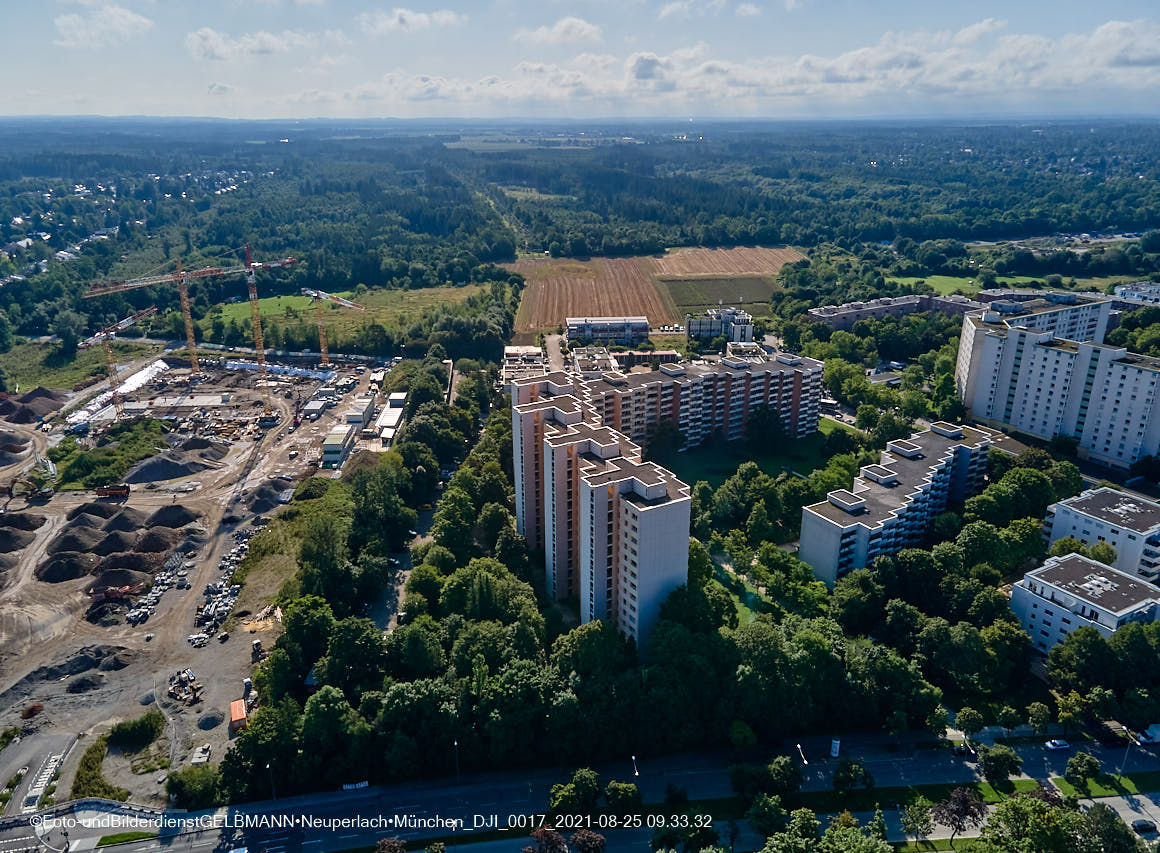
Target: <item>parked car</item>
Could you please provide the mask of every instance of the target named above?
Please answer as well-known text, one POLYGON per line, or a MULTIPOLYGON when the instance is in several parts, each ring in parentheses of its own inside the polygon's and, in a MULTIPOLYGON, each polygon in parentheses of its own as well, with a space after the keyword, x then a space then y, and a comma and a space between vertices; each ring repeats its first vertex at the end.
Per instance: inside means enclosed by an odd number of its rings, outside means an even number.
POLYGON ((1058 739, 1052 739, 1047 741, 1045 745, 1048 750, 1053 751, 1061 751, 1070 749, 1070 745, 1066 740, 1058 739))
POLYGON ((1157 829, 1156 824, 1150 820, 1144 819, 1138 819, 1131 822, 1131 826, 1134 832, 1140 836, 1156 833, 1157 829))

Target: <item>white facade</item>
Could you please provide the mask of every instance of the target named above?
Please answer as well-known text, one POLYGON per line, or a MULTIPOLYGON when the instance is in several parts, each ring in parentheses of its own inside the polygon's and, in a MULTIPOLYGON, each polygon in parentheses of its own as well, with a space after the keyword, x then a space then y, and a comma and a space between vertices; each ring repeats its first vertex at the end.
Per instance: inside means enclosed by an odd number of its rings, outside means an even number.
POLYGON ((1160 414, 1156 405, 1160 360, 1130 353, 1124 348, 1102 344, 1108 301, 1071 306, 1072 314, 1056 309, 1032 312, 1027 315, 1003 315, 989 311, 965 316, 956 365, 956 387, 971 415, 980 421, 1048 440, 1060 434, 1077 438, 1079 457, 1114 467, 1126 467, 1139 458, 1160 451, 1160 414), (1063 339, 1056 328, 1068 330, 1068 334, 1095 335, 1093 339, 1063 339), (1052 328, 1029 328, 1034 323, 1052 328))
POLYGON ((1160 304, 1160 283, 1154 282, 1142 281, 1129 284, 1119 285, 1114 288, 1115 294, 1120 297, 1135 299, 1154 304, 1160 304))
POLYGON ((935 421, 928 430, 888 443, 879 464, 864 466, 850 490, 840 489, 829 493, 826 500, 803 508, 798 557, 811 566, 816 577, 832 587, 840 577, 871 564, 875 559, 920 544, 930 523, 950 505, 981 491, 992 437, 986 431, 935 421))
POLYGON ((516 526, 532 548, 544 550, 547 592, 555 599, 578 598, 582 622, 607 619, 643 648, 666 597, 687 580, 690 509, 690 489, 666 469, 641 459, 640 447, 615 430, 602 424, 598 415, 573 395, 571 380, 561 374, 513 382, 513 464, 516 486, 516 526))
POLYGON ((1079 495, 1050 505, 1044 524, 1045 535, 1050 546, 1060 539, 1072 537, 1087 545, 1104 542, 1116 548, 1117 558, 1113 567, 1130 575, 1137 575, 1155 584, 1160 576, 1160 506, 1139 496, 1106 487, 1086 491, 1079 495))
POLYGON ((1129 622, 1149 623, 1160 617, 1160 590, 1137 578, 1076 554, 1049 558, 1041 567, 1028 572, 1012 588, 1011 607, 1038 650, 1044 654, 1079 626, 1091 626, 1107 638, 1129 622))
POLYGON ((710 308, 702 315, 686 314, 686 334, 688 339, 701 338, 714 338, 722 335, 730 342, 752 342, 754 334, 753 318, 750 314, 738 308, 725 307, 723 308, 710 308))
POLYGON ((567 317, 565 323, 566 336, 569 342, 576 341, 631 344, 646 340, 652 330, 647 317, 639 316, 602 316, 600 317, 567 317))

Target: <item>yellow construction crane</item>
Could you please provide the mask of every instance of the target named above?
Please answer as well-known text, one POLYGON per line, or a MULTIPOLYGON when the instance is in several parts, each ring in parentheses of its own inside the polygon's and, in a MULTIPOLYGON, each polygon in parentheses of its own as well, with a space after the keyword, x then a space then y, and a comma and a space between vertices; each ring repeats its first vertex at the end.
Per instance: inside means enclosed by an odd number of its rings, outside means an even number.
POLYGON ((259 382, 266 381, 265 351, 262 333, 255 274, 257 270, 288 266, 298 263, 297 258, 289 257, 277 261, 253 263, 249 244, 245 247, 245 265, 240 267, 209 267, 188 271, 183 270, 179 259, 175 272, 120 281, 111 281, 92 284, 87 292, 83 294, 86 299, 161 284, 177 283, 185 327, 192 372, 196 374, 200 372, 197 356, 193 322, 190 309, 187 283, 189 279, 243 274, 246 278, 249 300, 251 308, 253 337, 259 369, 259 382))
POLYGON ((328 344, 325 328, 323 305, 324 300, 337 305, 359 311, 366 311, 365 307, 344 298, 318 290, 307 288, 302 288, 300 293, 311 298, 316 308, 320 350, 321 355, 320 366, 326 367, 330 364, 328 344))
POLYGON ((148 318, 157 312, 156 307, 150 307, 133 314, 103 329, 94 335, 78 343, 77 349, 81 350, 89 348, 97 344, 101 344, 105 355, 107 369, 112 385, 112 400, 118 420, 123 416, 122 400, 116 389, 116 378, 117 372, 111 344, 117 333, 125 330, 148 318))

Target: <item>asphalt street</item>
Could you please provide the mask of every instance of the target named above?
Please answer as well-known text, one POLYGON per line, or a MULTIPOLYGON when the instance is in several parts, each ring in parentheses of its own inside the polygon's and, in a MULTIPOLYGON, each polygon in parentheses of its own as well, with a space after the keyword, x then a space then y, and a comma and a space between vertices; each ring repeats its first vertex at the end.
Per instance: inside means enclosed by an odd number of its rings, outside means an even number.
MULTIPOLYGON (((566 771, 532 771, 522 777, 498 774, 465 776, 458 785, 454 779, 297 797, 206 813, 179 815, 186 823, 162 825, 156 819, 133 826, 124 815, 89 810, 70 816, 74 823, 48 821, 35 832, 24 822, 0 830, 0 853, 64 849, 64 829, 69 829, 69 850, 93 849, 101 836, 135 829, 160 832, 162 837, 118 846, 117 853, 141 853, 169 849, 224 853, 244 846, 252 853, 324 853, 371 845, 380 837, 395 835, 405 839, 453 836, 469 840, 473 832, 500 830, 511 833, 511 839, 472 845, 474 853, 522 849, 530 829, 529 816, 545 810, 549 788, 567 776, 566 771)), ((726 770, 735 757, 725 752, 638 759, 640 775, 635 777, 631 760, 597 767, 603 777, 638 782, 646 802, 659 802, 670 782, 685 789, 693 801, 732 795, 726 770)), ((941 750, 901 748, 895 753, 879 738, 866 738, 864 744, 853 738, 842 745, 845 754, 861 755, 873 774, 878 788, 918 784, 974 781, 979 777, 975 763, 941 750)), ((828 739, 803 739, 805 790, 829 790, 834 762, 827 757, 828 739)), ((1072 751, 1050 752, 1038 743, 1014 747, 1024 761, 1025 775, 1042 779, 1061 775, 1072 751)), ((1153 795, 1108 800, 1127 820, 1145 816, 1160 822, 1160 805, 1153 795)), ((609 839, 609 849, 646 849, 652 829, 645 826, 631 829, 597 828, 609 839)), ((1129 771, 1160 768, 1156 748, 1131 747, 1124 768, 1129 771)), ((1110 770, 1118 770, 1125 759, 1125 749, 1085 746, 1110 770)), ((760 848, 759 840, 742 825, 735 845, 739 850, 760 848)), ((894 803, 883 803, 893 838, 902 838, 894 803)), ((729 826, 717 825, 721 838, 728 839, 729 826)))

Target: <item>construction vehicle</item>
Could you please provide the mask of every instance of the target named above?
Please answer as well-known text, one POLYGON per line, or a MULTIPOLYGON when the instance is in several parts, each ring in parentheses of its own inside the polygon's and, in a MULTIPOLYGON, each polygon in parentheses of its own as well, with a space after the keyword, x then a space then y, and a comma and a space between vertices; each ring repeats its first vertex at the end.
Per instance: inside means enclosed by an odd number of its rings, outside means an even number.
POLYGON ((126 498, 129 496, 131 489, 130 485, 126 483, 121 483, 97 487, 96 490, 96 495, 101 498, 126 498))
POLYGON ((298 263, 297 258, 289 257, 277 261, 253 263, 250 248, 248 243, 245 247, 245 265, 240 267, 209 267, 185 271, 179 259, 173 272, 124 280, 95 283, 83 294, 86 299, 156 285, 177 283, 182 314, 184 322, 191 368, 194 374, 200 373, 187 282, 191 279, 241 274, 245 276, 251 309, 253 338, 259 369, 259 381, 264 385, 266 378, 265 354, 256 284, 256 271, 287 266, 298 263))
POLYGON ((116 382, 117 370, 111 344, 117 333, 125 330, 148 318, 157 312, 156 307, 151 307, 137 312, 100 331, 94 335, 80 342, 77 346, 78 350, 86 349, 97 344, 102 346, 106 361, 106 365, 113 391, 112 399, 118 419, 124 415, 121 396, 116 390, 116 382))
POLYGON ((300 293, 311 298, 316 308, 321 358, 320 359, 320 366, 325 367, 330 365, 329 353, 323 311, 323 301, 354 310, 365 311, 365 307, 344 298, 318 290, 307 288, 302 288, 300 293))
POLYGON ((70 435, 85 436, 89 434, 91 426, 90 421, 82 421, 68 426, 66 433, 70 435))
POLYGON ((29 501, 44 501, 50 499, 56 493, 52 486, 42 485, 30 479, 18 479, 9 484, 7 492, 10 499, 19 496, 23 496, 29 501))

